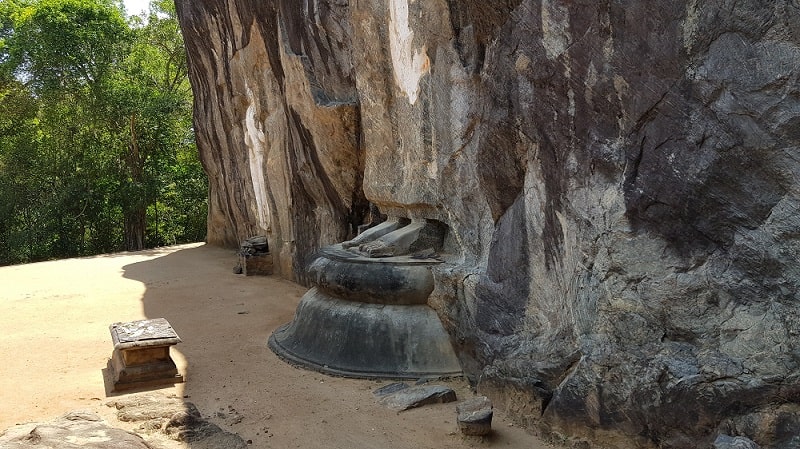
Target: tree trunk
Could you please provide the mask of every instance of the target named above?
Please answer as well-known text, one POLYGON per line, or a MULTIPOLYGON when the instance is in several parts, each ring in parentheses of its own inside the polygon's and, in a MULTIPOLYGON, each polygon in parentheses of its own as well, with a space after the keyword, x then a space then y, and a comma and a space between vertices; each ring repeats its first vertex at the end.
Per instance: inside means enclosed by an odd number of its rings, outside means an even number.
MULTIPOLYGON (((128 198, 124 213, 125 249, 129 251, 136 250, 145 249, 146 210, 146 200, 139 195, 135 198, 128 198)), ((143 177, 143 159, 140 155, 135 127, 135 115, 130 116, 130 134, 131 138, 126 163, 133 183, 140 186, 142 185, 143 177)))
POLYGON ((141 250, 145 248, 145 241, 144 237, 145 233, 146 217, 146 208, 136 208, 138 209, 125 211, 124 222, 125 244, 125 249, 129 251, 141 250))

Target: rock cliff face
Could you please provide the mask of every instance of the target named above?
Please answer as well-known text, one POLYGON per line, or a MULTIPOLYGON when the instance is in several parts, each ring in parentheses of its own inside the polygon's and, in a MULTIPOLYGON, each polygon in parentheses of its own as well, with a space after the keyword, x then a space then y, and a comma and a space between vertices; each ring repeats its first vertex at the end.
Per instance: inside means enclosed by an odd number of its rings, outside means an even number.
POLYGON ((544 434, 588 439, 596 444, 675 448, 708 446, 720 434, 748 437, 765 447, 787 448, 800 446, 800 213, 800 4, 794 0, 674 0, 657 2, 558 0, 261 0, 177 0, 196 98, 195 120, 198 143, 210 180, 209 242, 231 245, 252 234, 266 233, 282 276, 306 282, 306 262, 318 247, 351 238, 358 225, 371 221, 370 204, 389 216, 436 219, 447 227, 446 262, 434 272, 436 287, 430 301, 451 334, 468 375, 495 403, 544 434))

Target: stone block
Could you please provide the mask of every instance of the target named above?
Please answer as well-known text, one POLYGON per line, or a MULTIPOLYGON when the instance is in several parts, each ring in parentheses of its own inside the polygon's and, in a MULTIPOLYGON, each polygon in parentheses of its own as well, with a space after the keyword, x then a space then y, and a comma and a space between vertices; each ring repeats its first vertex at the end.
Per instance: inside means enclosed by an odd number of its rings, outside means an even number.
POLYGON ((182 341, 165 318, 149 319, 122 323, 114 323, 109 327, 112 338, 114 349, 109 364, 109 369, 113 377, 113 386, 115 391, 183 382, 183 378, 170 356, 170 347, 182 341))
POLYGON ((240 265, 242 269, 242 274, 249 276, 264 276, 273 274, 273 261, 271 253, 263 253, 265 254, 244 255, 240 256, 240 265))
POLYGON ((491 426, 493 415, 493 406, 491 401, 485 396, 479 396, 465 401, 459 404, 456 409, 458 426, 462 434, 470 436, 483 436, 488 435, 491 431, 491 426))

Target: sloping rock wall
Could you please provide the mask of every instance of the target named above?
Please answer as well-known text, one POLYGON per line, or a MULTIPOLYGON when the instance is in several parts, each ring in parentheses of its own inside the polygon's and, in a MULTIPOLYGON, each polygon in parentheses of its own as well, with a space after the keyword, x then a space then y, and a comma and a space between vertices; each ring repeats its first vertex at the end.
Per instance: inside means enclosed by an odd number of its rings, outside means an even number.
POLYGON ((369 203, 388 215, 439 220, 448 227, 446 262, 435 272, 436 288, 430 301, 450 331, 469 376, 494 402, 544 434, 580 436, 601 444, 631 443, 642 447, 702 447, 721 434, 746 436, 766 447, 796 447, 800 393, 800 214, 800 5, 795 1, 674 0, 658 2, 534 0, 348 0, 177 1, 196 98, 195 120, 198 143, 210 180, 209 242, 230 245, 254 233, 267 233, 282 276, 305 282, 305 263, 316 248, 352 237, 357 226, 370 220, 369 203))
POLYGON ((345 239, 362 220, 368 206, 361 191, 363 155, 360 143, 360 118, 354 81, 351 73, 341 68, 350 66, 349 32, 340 17, 348 10, 340 6, 314 13, 319 22, 309 29, 302 28, 308 11, 300 9, 292 2, 210 1, 206 2, 176 2, 190 60, 190 76, 195 96, 195 118, 197 142, 209 180, 208 243, 235 247, 248 236, 266 234, 282 275, 302 281, 306 257, 323 244, 345 239))

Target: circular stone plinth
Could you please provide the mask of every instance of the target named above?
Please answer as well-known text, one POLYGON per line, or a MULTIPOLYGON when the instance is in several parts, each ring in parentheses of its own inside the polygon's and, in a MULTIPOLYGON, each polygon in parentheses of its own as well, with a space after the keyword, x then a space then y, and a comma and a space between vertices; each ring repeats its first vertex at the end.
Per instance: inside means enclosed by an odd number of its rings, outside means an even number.
POLYGON ((309 267, 309 273, 318 289, 332 296, 358 302, 397 305, 425 304, 434 287, 433 277, 429 267, 441 262, 434 259, 417 259, 407 256, 376 258, 364 257, 342 249, 341 245, 334 245, 323 249, 309 267))
POLYGON ((329 374, 360 378, 381 378, 404 379, 437 376, 447 377, 461 375, 462 371, 447 334, 433 309, 426 305, 393 305, 375 304, 338 299, 314 287, 306 293, 298 306, 294 320, 275 331, 269 339, 269 347, 280 357, 293 364, 329 374))

